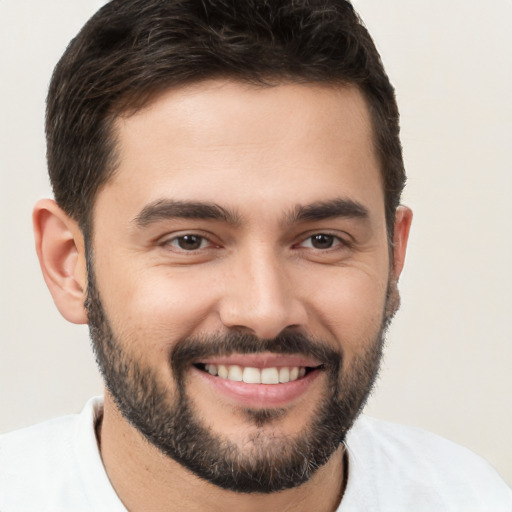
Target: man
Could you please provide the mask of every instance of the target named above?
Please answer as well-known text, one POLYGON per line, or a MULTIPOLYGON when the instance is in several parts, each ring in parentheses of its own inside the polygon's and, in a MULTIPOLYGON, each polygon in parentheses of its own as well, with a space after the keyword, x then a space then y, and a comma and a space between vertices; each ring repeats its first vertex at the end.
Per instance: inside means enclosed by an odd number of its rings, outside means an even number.
POLYGON ((398 132, 398 114, 393 92, 371 39, 349 4, 341 1, 284 2, 115 0, 100 10, 73 40, 55 70, 48 97, 47 128, 49 170, 56 201, 39 201, 34 210, 36 244, 43 274, 61 314, 71 322, 89 324, 92 342, 106 387, 104 401, 93 399, 79 417, 68 417, 4 436, 0 444, 0 510, 344 510, 512 510, 512 493, 487 464, 465 450, 428 434, 359 417, 377 374, 385 331, 399 304, 397 282, 403 266, 412 213, 399 202, 405 179, 398 132))

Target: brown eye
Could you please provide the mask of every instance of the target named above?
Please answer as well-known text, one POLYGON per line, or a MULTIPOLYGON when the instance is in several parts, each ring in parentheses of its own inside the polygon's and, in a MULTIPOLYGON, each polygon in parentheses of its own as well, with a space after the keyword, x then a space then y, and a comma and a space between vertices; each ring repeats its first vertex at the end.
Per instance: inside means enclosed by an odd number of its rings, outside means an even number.
POLYGON ((185 235, 176 238, 173 240, 174 244, 178 246, 181 250, 190 251, 196 250, 202 248, 204 242, 206 241, 205 238, 197 235, 185 235))
POLYGON ((335 237, 331 235, 325 234, 317 234, 310 237, 311 242, 311 246, 316 249, 329 249, 334 245, 335 237))

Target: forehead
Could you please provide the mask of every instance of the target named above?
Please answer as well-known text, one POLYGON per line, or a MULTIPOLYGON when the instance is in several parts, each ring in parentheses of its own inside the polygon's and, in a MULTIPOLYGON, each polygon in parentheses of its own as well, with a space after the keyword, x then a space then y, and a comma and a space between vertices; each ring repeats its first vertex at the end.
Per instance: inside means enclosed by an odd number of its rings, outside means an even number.
POLYGON ((150 202, 165 199, 218 202, 241 211, 252 206, 268 205, 266 211, 286 208, 288 212, 295 205, 328 199, 328 195, 362 201, 383 212, 383 196, 380 169, 374 148, 372 127, 368 107, 362 94, 354 87, 340 87, 306 84, 285 84, 269 87, 254 86, 231 81, 217 81, 204 82, 164 92, 135 114, 117 118, 115 125, 118 154, 118 167, 113 177, 99 193, 98 202, 106 194, 130 207, 134 214, 150 202))

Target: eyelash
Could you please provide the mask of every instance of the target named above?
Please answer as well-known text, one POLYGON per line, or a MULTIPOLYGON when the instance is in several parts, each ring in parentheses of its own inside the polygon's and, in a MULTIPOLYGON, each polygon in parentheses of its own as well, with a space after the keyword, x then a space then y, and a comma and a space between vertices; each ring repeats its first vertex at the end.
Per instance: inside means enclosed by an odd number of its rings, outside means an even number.
MULTIPOLYGON (((219 247, 214 244, 209 237, 201 234, 191 233, 185 233, 162 242, 162 246, 172 247, 179 252, 193 254, 203 250, 219 247), (193 240, 199 243, 198 247, 187 249, 181 246, 180 247, 180 242, 185 242, 188 237, 194 246, 193 240), (210 246, 204 247, 205 242, 210 246)), ((349 247, 350 243, 346 240, 338 236, 328 232, 316 232, 304 238, 300 243, 294 245, 293 248, 305 248, 317 251, 324 252, 339 249, 345 247, 349 247), (316 237, 324 237, 328 239, 328 244, 330 241, 330 246, 322 248, 314 247, 314 243, 313 239, 316 237), (310 242, 310 246, 305 246, 306 242, 310 242)))
POLYGON ((325 252, 331 250, 335 250, 340 248, 349 246, 348 242, 337 235, 327 232, 317 232, 310 235, 301 242, 298 246, 304 246, 305 243, 309 241, 311 245, 308 248, 319 251, 325 252), (318 242, 320 237, 324 237, 329 239, 332 244, 328 247, 322 248, 314 247, 314 241, 313 241, 316 236, 318 242))
POLYGON ((164 246, 171 246, 180 252, 187 253, 194 253, 200 250, 208 249, 212 247, 202 247, 206 242, 210 245, 214 245, 210 238, 204 235, 192 233, 186 233, 181 235, 180 235, 164 241, 162 244, 164 246), (180 242, 190 237, 191 239, 195 239, 199 240, 199 247, 192 249, 187 249, 179 246, 180 242))

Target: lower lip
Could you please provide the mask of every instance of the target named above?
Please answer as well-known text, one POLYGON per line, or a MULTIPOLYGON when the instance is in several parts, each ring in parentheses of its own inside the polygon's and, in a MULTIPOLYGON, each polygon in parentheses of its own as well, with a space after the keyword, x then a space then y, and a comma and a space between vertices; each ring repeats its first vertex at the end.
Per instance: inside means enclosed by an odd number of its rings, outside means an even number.
POLYGON ((282 407, 288 405, 305 394, 314 384, 323 372, 322 370, 314 370, 298 380, 286 383, 274 384, 249 384, 244 382, 232 381, 228 379, 210 375, 210 374, 194 367, 194 373, 206 383, 210 388, 223 395, 230 400, 243 407, 256 407, 263 408, 282 407))

